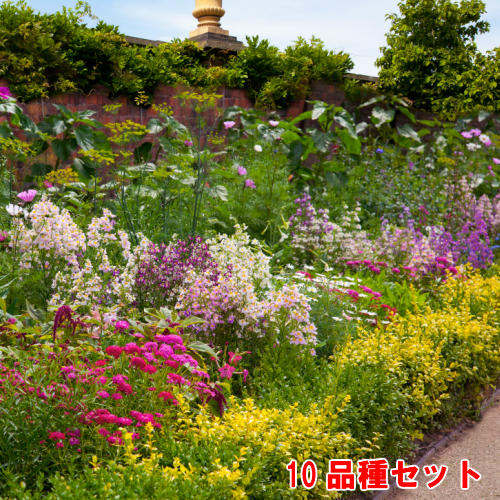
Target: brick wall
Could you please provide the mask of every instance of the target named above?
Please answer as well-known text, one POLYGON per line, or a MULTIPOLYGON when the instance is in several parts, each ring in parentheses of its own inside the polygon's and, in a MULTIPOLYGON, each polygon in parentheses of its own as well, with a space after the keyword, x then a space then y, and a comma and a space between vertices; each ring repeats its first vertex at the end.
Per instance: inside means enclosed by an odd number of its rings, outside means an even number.
MULTIPOLYGON (((79 92, 54 96, 47 98, 40 98, 21 105, 25 114, 37 123, 43 120, 46 116, 57 112, 51 104, 62 104, 72 111, 92 110, 97 113, 92 117, 106 124, 115 118, 104 110, 102 106, 117 103, 123 104, 118 115, 118 121, 130 120, 146 125, 149 119, 156 116, 152 108, 137 106, 125 97, 110 99, 106 87, 98 85, 87 95, 79 92)), ((154 94, 153 103, 157 105, 164 104, 171 106, 175 118, 186 125, 186 117, 184 112, 175 96, 183 89, 159 85, 154 94)), ((343 91, 334 85, 325 84, 319 81, 312 84, 312 92, 308 100, 319 100, 338 105, 342 104, 345 97, 343 91)), ((244 90, 223 88, 216 92, 223 96, 218 103, 218 107, 225 109, 233 106, 237 106, 247 109, 253 108, 253 103, 244 90)), ((293 118, 310 108, 305 99, 293 101, 288 108, 277 113, 283 118, 293 118)), ((0 86, 8 86, 8 82, 0 79, 0 86)))

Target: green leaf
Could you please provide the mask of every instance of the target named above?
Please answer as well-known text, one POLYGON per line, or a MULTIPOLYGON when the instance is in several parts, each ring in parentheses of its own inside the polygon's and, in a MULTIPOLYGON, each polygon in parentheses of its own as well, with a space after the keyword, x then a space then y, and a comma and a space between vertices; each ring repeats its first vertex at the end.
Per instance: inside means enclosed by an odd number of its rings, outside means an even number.
POLYGON ((134 159, 136 163, 145 163, 151 161, 153 146, 153 142, 147 141, 142 144, 134 149, 134 159))
POLYGON ((416 124, 416 119, 414 114, 412 113, 406 108, 402 106, 398 106, 398 110, 404 114, 411 120, 413 124, 416 124))
POLYGON ((318 120, 326 111, 329 106, 328 104, 321 102, 315 102, 312 112, 311 117, 312 120, 318 120))
POLYGON ((395 110, 391 109, 384 109, 379 107, 375 107, 372 112, 372 120, 378 129, 384 124, 392 122, 395 116, 395 110))
POLYGON ((88 158, 85 157, 81 158, 76 158, 73 162, 73 166, 78 173, 85 179, 89 179, 93 176, 95 176, 95 169, 96 165, 88 158))
POLYGON ((146 129, 152 134, 156 135, 163 131, 165 127, 162 122, 159 119, 155 118, 149 120, 146 129))
POLYGON ((78 145, 82 150, 87 151, 94 149, 94 142, 93 138, 94 138, 93 130, 87 125, 82 125, 74 129, 75 137, 78 145))
POLYGON ((236 179, 238 176, 231 172, 217 168, 212 170, 212 173, 230 179, 236 179))
POLYGON ((67 161, 70 157, 72 152, 76 150, 78 145, 76 139, 54 139, 51 144, 53 150, 57 157, 62 161, 67 161))
POLYGON ((340 131, 339 135, 348 152, 351 154, 357 155, 361 154, 361 150, 362 146, 361 141, 357 138, 353 138, 347 129, 343 129, 345 130, 340 131))
POLYGON ((211 347, 206 344, 196 340, 187 345, 188 349, 192 349, 192 350, 200 352, 205 352, 209 354, 215 358, 218 359, 218 357, 216 353, 211 347))
POLYGON ((412 139, 417 142, 421 143, 421 140, 418 134, 413 128, 410 124, 406 124, 401 127, 397 128, 399 135, 403 137, 412 139))

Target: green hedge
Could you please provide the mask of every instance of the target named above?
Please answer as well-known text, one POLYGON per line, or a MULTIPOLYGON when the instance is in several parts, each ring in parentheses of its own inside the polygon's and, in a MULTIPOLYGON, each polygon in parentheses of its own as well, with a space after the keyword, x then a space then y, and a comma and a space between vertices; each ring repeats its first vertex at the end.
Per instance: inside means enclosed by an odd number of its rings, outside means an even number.
POLYGON ((52 14, 37 13, 22 0, 16 3, 4 1, 0 7, 0 77, 6 77, 11 88, 22 102, 54 94, 80 90, 86 92, 97 84, 104 84, 109 90, 111 97, 124 95, 143 103, 159 84, 182 85, 211 89, 224 85, 235 88, 244 88, 260 107, 286 107, 293 98, 308 96, 310 81, 320 80, 332 83, 341 81, 343 75, 354 67, 349 55, 326 50, 323 43, 314 37, 310 43, 301 38, 282 52, 267 41, 256 37, 247 39, 248 48, 235 56, 219 50, 204 51, 195 42, 178 40, 155 47, 129 45, 117 27, 99 22, 95 28, 88 28, 82 19, 93 14, 87 2, 79 2, 75 8, 52 14))

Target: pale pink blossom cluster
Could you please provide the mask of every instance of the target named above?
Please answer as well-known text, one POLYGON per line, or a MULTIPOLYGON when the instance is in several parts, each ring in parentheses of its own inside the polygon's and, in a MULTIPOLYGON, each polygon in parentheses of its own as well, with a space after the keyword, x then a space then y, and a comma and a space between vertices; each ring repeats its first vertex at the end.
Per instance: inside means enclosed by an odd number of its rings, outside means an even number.
POLYGON ((34 264, 44 264, 48 256, 57 259, 64 259, 72 266, 78 266, 77 254, 86 252, 86 238, 84 234, 72 219, 68 210, 60 209, 44 196, 40 202, 36 203, 31 211, 26 217, 26 224, 22 219, 18 218, 13 221, 13 227, 11 231, 12 241, 17 251, 23 253, 20 264, 22 268, 30 268, 34 264))

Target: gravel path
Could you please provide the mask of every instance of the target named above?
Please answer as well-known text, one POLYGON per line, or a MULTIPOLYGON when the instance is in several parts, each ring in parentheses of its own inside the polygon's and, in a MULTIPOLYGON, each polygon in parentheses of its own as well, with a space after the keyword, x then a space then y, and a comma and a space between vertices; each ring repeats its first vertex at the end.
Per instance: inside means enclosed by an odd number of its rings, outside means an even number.
POLYGON ((439 468, 442 464, 449 467, 448 473, 442 484, 435 489, 431 491, 426 487, 427 482, 433 480, 435 476, 425 476, 422 467, 418 476, 419 486, 418 490, 398 490, 390 498, 394 500, 459 500, 500 499, 500 406, 498 402, 486 411, 483 419, 472 428, 461 433, 449 447, 437 453, 426 465, 436 464, 439 468), (471 467, 483 475, 479 483, 472 480, 468 492, 460 489, 461 475, 461 459, 468 459, 471 467))

